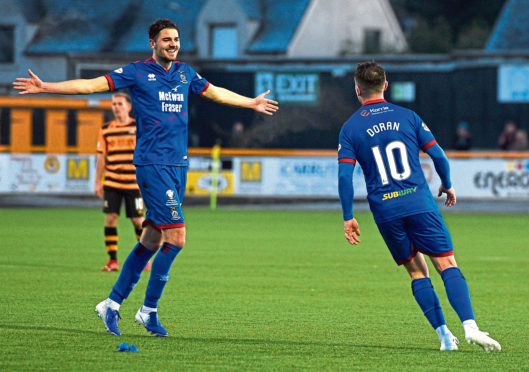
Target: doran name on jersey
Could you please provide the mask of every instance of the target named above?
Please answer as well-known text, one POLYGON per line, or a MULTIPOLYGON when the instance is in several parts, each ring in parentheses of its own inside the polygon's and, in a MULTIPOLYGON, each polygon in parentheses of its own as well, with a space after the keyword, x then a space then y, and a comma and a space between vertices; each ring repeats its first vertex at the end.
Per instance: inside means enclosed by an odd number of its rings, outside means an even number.
POLYGON ((370 137, 373 137, 374 135, 387 130, 394 130, 398 131, 400 126, 400 122, 382 122, 377 124, 376 124, 366 130, 370 137))

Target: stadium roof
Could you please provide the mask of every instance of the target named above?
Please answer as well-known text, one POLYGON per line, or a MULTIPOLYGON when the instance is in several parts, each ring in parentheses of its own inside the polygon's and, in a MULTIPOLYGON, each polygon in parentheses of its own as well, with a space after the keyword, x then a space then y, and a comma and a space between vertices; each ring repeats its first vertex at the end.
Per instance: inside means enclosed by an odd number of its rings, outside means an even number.
POLYGON ((137 52, 144 51, 149 48, 147 44, 148 36, 147 31, 150 24, 155 20, 161 18, 169 18, 177 24, 180 30, 182 40, 181 49, 184 53, 196 50, 195 39, 196 17, 207 0, 195 0, 191 1, 181 0, 153 0, 149 1, 138 1, 142 4, 138 7, 134 26, 129 28, 116 47, 115 51, 137 52))
POLYGON ((492 33, 488 41, 485 49, 491 52, 521 50, 529 50, 529 25, 528 21, 529 9, 529 0, 507 0, 499 17, 492 33))
POLYGON ((16 2, 20 9, 22 14, 28 22, 33 23, 37 23, 41 20, 45 13, 45 8, 44 10, 43 2, 38 2, 34 0, 19 0, 16 2))
POLYGON ((237 2, 241 8, 245 11, 249 18, 254 19, 260 19, 261 17, 261 13, 260 0, 237 0, 237 2))
MULTIPOLYGON (((106 0, 19 0, 18 5, 28 21, 38 26, 38 31, 25 50, 32 53, 108 52, 142 52, 149 51, 147 30, 152 21, 159 18, 168 18, 174 21, 180 28, 183 41, 181 51, 186 52, 196 51, 195 38, 196 19, 206 0, 114 0, 110 2, 106 0)), ((254 39, 248 47, 249 53, 285 53, 311 0, 235 0, 250 19, 262 20, 262 25, 254 39)))
POLYGON ((147 30, 150 24, 157 18, 169 18, 177 23, 182 32, 182 37, 186 40, 182 44, 182 51, 191 51, 195 49, 194 37, 196 16, 206 0, 157 0, 153 1, 133 0, 89 0, 28 0, 18 3, 23 12, 31 8, 32 3, 41 5, 43 15, 39 17, 34 16, 26 17, 29 21, 38 20, 38 31, 35 37, 28 47, 26 51, 37 53, 94 52, 138 52, 149 51, 147 30))
POLYGON ((248 48, 249 52, 258 53, 270 53, 285 52, 293 37, 311 0, 292 0, 288 1, 280 0, 267 0, 265 13, 263 18, 263 28, 254 40, 250 47, 248 48))

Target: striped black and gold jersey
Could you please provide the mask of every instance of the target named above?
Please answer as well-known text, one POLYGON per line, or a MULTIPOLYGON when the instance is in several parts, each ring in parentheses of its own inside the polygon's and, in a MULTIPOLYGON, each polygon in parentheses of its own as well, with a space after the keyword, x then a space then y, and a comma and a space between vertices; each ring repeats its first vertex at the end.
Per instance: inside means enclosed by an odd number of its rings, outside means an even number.
POLYGON ((136 180, 135 167, 132 162, 136 143, 136 121, 131 118, 127 124, 120 124, 115 119, 103 125, 100 131, 97 146, 97 152, 105 157, 105 174, 103 186, 129 190, 139 189, 136 180))

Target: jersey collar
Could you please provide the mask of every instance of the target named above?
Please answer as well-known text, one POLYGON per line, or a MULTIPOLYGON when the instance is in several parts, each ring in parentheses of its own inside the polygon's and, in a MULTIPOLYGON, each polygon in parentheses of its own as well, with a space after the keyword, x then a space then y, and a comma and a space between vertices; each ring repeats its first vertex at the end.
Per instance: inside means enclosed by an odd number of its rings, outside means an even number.
POLYGON ((162 69, 167 73, 169 73, 171 69, 176 65, 174 64, 178 64, 181 62, 179 61, 173 61, 170 68, 169 69, 165 69, 161 66, 157 64, 155 59, 151 56, 151 57, 145 60, 144 62, 146 63, 151 62, 149 63, 153 63, 156 65, 160 68, 162 69))
POLYGON ((363 105, 362 103, 362 107, 368 105, 380 103, 384 102, 388 102, 384 99, 375 99, 377 100, 366 101, 363 105))

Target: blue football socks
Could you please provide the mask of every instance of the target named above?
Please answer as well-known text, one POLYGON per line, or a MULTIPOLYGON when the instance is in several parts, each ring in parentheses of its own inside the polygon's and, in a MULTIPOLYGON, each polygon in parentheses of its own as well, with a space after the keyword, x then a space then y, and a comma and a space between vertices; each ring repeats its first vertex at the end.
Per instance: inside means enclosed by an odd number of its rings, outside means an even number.
POLYGON ((441 272, 441 276, 443 280, 448 298, 451 305, 454 309, 462 322, 471 319, 475 319, 469 292, 469 289, 465 279, 458 267, 450 267, 441 272))
POLYGON ((139 242, 138 242, 125 261, 120 274, 109 296, 110 299, 120 304, 126 299, 139 280, 141 274, 147 263, 153 255, 154 253, 145 247, 139 242))
POLYGON ((174 260, 182 249, 182 248, 165 242, 156 256, 152 263, 150 278, 147 287, 144 305, 151 308, 157 308, 160 297, 169 278, 169 271, 174 260))
POLYGON ((440 304, 439 299, 431 283, 430 278, 420 278, 412 281, 412 289, 414 297, 428 320, 434 329, 436 329, 440 326, 446 324, 444 316, 440 304))

